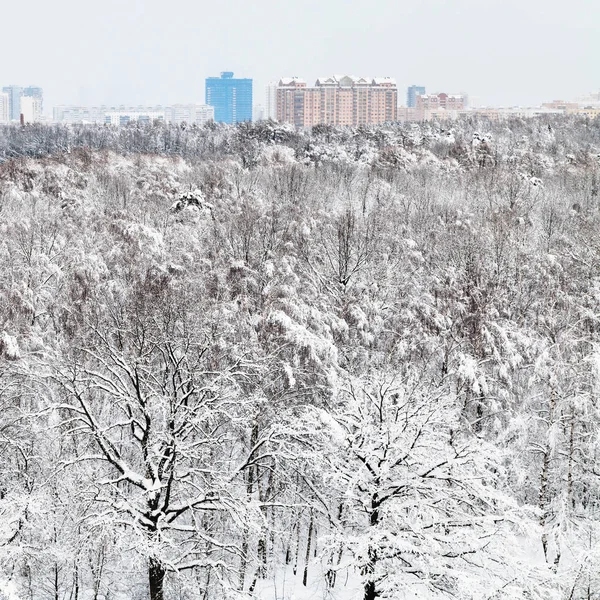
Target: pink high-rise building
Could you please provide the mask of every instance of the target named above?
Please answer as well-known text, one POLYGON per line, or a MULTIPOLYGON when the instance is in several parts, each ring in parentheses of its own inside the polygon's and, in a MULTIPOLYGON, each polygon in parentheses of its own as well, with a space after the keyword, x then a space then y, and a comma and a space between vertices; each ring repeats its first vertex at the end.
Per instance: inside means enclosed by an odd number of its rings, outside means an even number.
POLYGON ((280 80, 277 90, 277 119, 282 122, 289 122, 298 127, 309 127, 319 124, 341 125, 352 126, 383 123, 397 120, 397 87, 395 81, 390 78, 367 79, 350 76, 334 76, 317 79, 315 86, 309 88, 303 80, 296 78, 285 78, 280 80))

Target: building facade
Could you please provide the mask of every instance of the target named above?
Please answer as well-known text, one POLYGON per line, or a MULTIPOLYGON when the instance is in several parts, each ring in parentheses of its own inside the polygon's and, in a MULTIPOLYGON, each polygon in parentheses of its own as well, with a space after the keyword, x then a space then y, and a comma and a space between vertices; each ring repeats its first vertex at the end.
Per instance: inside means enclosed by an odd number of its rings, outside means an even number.
POLYGON ((417 95, 415 111, 416 115, 416 120, 420 121, 425 120, 444 120, 457 117, 459 112, 465 110, 466 106, 466 100, 464 95, 451 95, 444 93, 439 94, 417 95))
POLYGON ((426 88, 423 86, 419 86, 413 85, 407 88, 407 102, 406 106, 409 108, 415 108, 417 103, 417 95, 426 95, 426 88))
POLYGON ((108 125, 114 125, 123 126, 132 122, 147 123, 151 123, 155 121, 165 121, 165 110, 152 110, 150 111, 133 109, 135 110, 129 110, 109 111, 104 114, 104 123, 108 125))
POLYGON ((264 118, 266 119, 277 120, 277 92, 278 82, 271 82, 265 86, 265 111, 264 118))
POLYGON ((201 104, 178 104, 165 107, 165 114, 167 122, 178 124, 185 123, 190 124, 194 124, 202 126, 208 122, 214 121, 214 107, 201 104))
POLYGON ((234 78, 234 72, 222 72, 219 77, 210 77, 206 79, 206 103, 214 108, 214 121, 230 124, 252 120, 252 79, 246 78, 234 78))
POLYGON ((291 123, 300 128, 323 124, 351 126, 378 124, 397 120, 397 86, 392 78, 362 78, 350 76, 333 76, 318 79, 314 87, 307 87, 306 82, 297 78, 283 78, 278 84, 276 101, 278 121, 291 123))
POLYGON ((34 110, 36 115, 35 121, 39 119, 43 113, 43 88, 32 86, 26 87, 11 85, 2 88, 2 92, 7 94, 9 99, 9 121, 20 122, 24 107, 26 112, 27 122, 31 122, 32 114, 34 110), (25 105, 21 106, 23 98, 29 98, 34 100, 25 101, 25 105))
POLYGON ((2 92, 0 95, 0 123, 5 123, 9 122, 10 107, 9 98, 9 94, 2 92))
POLYGON ((8 94, 9 100, 9 121, 14 121, 18 122, 20 120, 21 108, 21 98, 23 94, 23 88, 19 86, 7 86, 2 88, 2 92, 8 94))
POLYGON ((62 123, 93 123, 123 125, 133 121, 142 122, 152 122, 156 120, 179 124, 184 123, 202 125, 214 119, 214 108, 209 106, 198 104, 178 104, 170 106, 127 106, 123 105, 115 106, 97 106, 87 107, 81 106, 61 105, 54 107, 53 114, 54 121, 62 123))
POLYGON ((253 112, 252 121, 254 122, 258 122, 262 121, 266 119, 265 114, 265 110, 264 106, 260 105, 254 105, 253 108, 253 112))
POLYGON ((31 96, 22 96, 20 100, 20 120, 22 124, 34 123, 40 120, 41 114, 41 107, 38 98, 31 96))
POLYGON ((91 107, 71 105, 58 105, 53 107, 53 121, 60 123, 81 123, 85 124, 98 123, 103 123, 108 107, 104 106, 91 106, 91 107))
POLYGON ((36 99, 37 105, 39 107, 39 111, 40 115, 43 114, 43 89, 40 87, 32 86, 28 86, 23 89, 23 96, 32 98, 36 99))

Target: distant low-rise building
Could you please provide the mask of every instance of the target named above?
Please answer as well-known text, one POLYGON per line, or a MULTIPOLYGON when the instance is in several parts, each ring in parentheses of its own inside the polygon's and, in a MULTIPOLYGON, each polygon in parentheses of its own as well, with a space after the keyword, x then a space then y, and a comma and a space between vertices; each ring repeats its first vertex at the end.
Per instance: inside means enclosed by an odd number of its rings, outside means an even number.
POLYGON ((127 106, 123 105, 113 106, 96 106, 88 107, 80 106, 61 105, 54 107, 53 111, 54 121, 64 123, 102 123, 119 125, 132 121, 150 121, 156 119, 165 120, 165 107, 161 106, 143 107, 145 106, 127 106))
POLYGON ((542 108, 561 111, 566 112, 570 110, 575 110, 579 108, 579 104, 575 102, 567 102, 560 100, 553 100, 555 101, 544 103, 542 104, 542 108))
POLYGON ((165 121, 165 111, 131 110, 121 110, 117 111, 109 111, 104 114, 104 123, 106 124, 123 126, 131 122, 150 123, 157 121, 165 121))
POLYGON ((179 124, 184 123, 202 125, 214 119, 214 108, 209 106, 200 104, 178 104, 170 106, 127 106, 123 105, 115 106, 94 106, 90 107, 61 105, 54 107, 53 115, 56 122, 63 123, 88 123, 122 125, 132 122, 151 122, 155 120, 179 124))
POLYGON ((165 107, 165 115, 167 122, 171 122, 177 124, 185 123, 190 124, 202 125, 214 120, 214 107, 203 104, 178 104, 165 107))
POLYGON ((351 76, 332 76, 317 79, 314 87, 307 87, 306 82, 298 78, 285 78, 280 80, 277 89, 277 121, 291 123, 300 128, 323 124, 346 126, 353 126, 385 123, 397 120, 397 83, 389 77, 379 78, 362 78, 351 76))
POLYGON ((574 114, 591 118, 595 118, 600 116, 600 104, 595 106, 579 107, 575 109, 567 111, 567 114, 574 114))
POLYGON ((91 106, 91 107, 71 105, 58 105, 53 107, 53 121, 60 123, 82 123, 86 124, 99 123, 103 123, 105 114, 107 107, 103 106, 91 106))

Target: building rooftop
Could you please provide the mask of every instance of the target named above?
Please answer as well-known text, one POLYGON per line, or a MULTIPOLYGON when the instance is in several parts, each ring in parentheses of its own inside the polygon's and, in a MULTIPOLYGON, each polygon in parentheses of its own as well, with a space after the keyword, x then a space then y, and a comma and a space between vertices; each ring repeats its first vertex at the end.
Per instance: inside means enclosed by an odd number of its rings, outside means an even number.
MULTIPOLYGON (((365 77, 359 77, 352 75, 334 75, 326 77, 319 77, 315 83, 315 87, 338 87, 347 88, 361 86, 384 86, 395 87, 396 83, 395 79, 388 77, 373 78, 365 77)), ((277 85, 280 87, 306 87, 306 81, 297 77, 285 77, 280 79, 277 85)))
POLYGON ((281 78, 279 84, 287 85, 301 83, 305 83, 305 80, 302 79, 297 77, 292 77, 288 78, 281 78))

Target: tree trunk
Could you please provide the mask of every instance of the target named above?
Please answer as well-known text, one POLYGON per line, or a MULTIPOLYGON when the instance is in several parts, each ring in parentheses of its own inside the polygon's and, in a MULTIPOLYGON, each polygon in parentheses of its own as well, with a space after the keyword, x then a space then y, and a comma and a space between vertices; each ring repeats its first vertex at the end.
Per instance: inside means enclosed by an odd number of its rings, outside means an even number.
MULTIPOLYGON (((378 560, 377 551, 373 546, 369 545, 368 552, 368 563, 363 571, 363 575, 366 579, 364 586, 364 600, 376 600, 380 594, 376 587, 374 576, 375 574, 375 568, 378 560)), ((370 527, 376 527, 379 521, 379 515, 380 501, 377 493, 375 493, 372 498, 372 502, 370 518, 370 527)))
POLYGON ((59 568, 57 563, 55 563, 54 566, 54 600, 59 600, 59 568))
POLYGON ((74 566, 73 579, 73 590, 71 596, 72 600, 79 600, 79 567, 76 559, 74 566))
POLYGON ((166 571, 164 565, 154 557, 150 557, 149 562, 149 567, 148 571, 149 577, 150 600, 164 600, 164 592, 163 588, 166 571))
MULTIPOLYGON (((548 536, 546 528, 550 516, 549 506, 550 502, 549 493, 551 454, 552 450, 548 442, 544 449, 540 483, 539 506, 541 513, 540 524, 542 528, 542 544, 545 560, 549 563, 548 548, 548 536)), ((556 404, 556 393, 553 389, 550 396, 548 416, 548 427, 550 428, 554 421, 554 416, 556 404)))
MULTIPOLYGON (((244 588, 248 562, 249 542, 249 528, 247 523, 244 528, 242 544, 242 550, 239 580, 239 589, 241 592, 244 588)), ((246 476, 246 491, 249 503, 251 501, 254 493, 255 479, 255 467, 252 466, 247 469, 246 476)), ((258 423, 254 420, 252 427, 250 439, 250 449, 252 450, 256 444, 258 439, 258 423)))
POLYGON ((573 484, 574 480, 573 476, 574 462, 574 441, 575 419, 574 410, 572 407, 570 416, 569 439, 569 454, 568 465, 567 488, 567 501, 571 508, 575 509, 575 499, 573 493, 573 484))
MULTIPOLYGON (((334 557, 333 552, 329 559, 329 567, 325 575, 326 582, 328 588, 334 588, 336 580, 337 574, 336 570, 334 568, 334 557)), ((340 541, 339 547, 336 568, 340 564, 342 556, 343 550, 343 545, 340 541)), ((343 504, 341 501, 338 508, 338 521, 341 521, 343 514, 343 504)))
POLYGON ((303 586, 307 586, 308 566, 310 558, 311 545, 312 541, 314 526, 313 515, 311 510, 311 516, 309 526, 307 541, 307 545, 305 558, 305 562, 303 576, 303 586))
POLYGON ((295 539, 294 561, 293 568, 293 574, 296 575, 297 573, 299 559, 300 545, 300 515, 298 515, 298 520, 296 524, 295 529, 296 534, 295 539))

